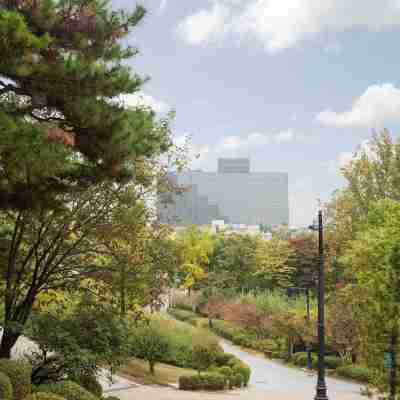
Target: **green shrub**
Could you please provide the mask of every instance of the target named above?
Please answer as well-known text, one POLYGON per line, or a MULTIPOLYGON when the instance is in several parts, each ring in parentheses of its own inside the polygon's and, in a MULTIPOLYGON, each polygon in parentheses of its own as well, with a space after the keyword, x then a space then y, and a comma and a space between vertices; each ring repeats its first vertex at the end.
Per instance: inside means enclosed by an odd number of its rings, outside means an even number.
POLYGON ((200 390, 202 389, 201 384, 201 379, 199 375, 192 375, 190 376, 181 376, 179 379, 179 389, 182 390, 193 391, 200 390))
MULTIPOLYGON (((214 348, 218 354, 223 352, 222 348, 219 346, 215 335, 206 330, 199 329, 169 318, 156 317, 154 318, 158 325, 159 329, 166 338, 169 344, 169 352, 164 354, 162 362, 163 362, 185 368, 196 368, 193 358, 193 351, 194 345, 198 343, 214 348)), ((132 345, 132 355, 134 355, 135 351, 134 347, 132 345)), ((135 330, 133 330, 132 337, 135 336, 135 330)))
POLYGON ((371 378, 371 374, 367 367, 356 365, 342 365, 336 369, 336 373, 340 376, 346 378, 352 379, 360 382, 367 383, 369 382, 371 378))
POLYGON ((0 373, 0 399, 8 400, 12 400, 13 396, 13 391, 11 381, 9 377, 5 374, 1 372, 0 373))
MULTIPOLYGON (((307 352, 297 352, 292 356, 292 360, 295 365, 302 367, 306 367, 308 362, 308 356, 307 352)), ((311 353, 312 363, 312 368, 316 367, 318 362, 317 358, 317 354, 311 353)))
POLYGON ((103 394, 103 390, 101 384, 97 381, 96 376, 87 374, 80 376, 79 378, 76 383, 77 383, 82 387, 97 397, 102 397, 103 394))
POLYGON ((229 387, 232 388, 238 387, 239 388, 244 384, 242 375, 238 373, 231 375, 229 379, 229 387))
POLYGON ((194 312, 187 310, 179 309, 173 308, 175 309, 171 309, 167 312, 175 318, 181 321, 192 323, 196 322, 194 321, 199 317, 194 312))
POLYGON ((340 357, 332 356, 326 356, 325 359, 325 364, 326 368, 331 369, 336 369, 341 366, 343 365, 343 361, 340 357))
POLYGON ((217 391, 224 390, 226 385, 226 378, 222 375, 218 373, 213 373, 209 372, 201 375, 181 376, 179 379, 179 390, 188 390, 192 391, 201 390, 217 391))
POLYGON ((227 353, 221 353, 223 352, 219 353, 216 356, 215 362, 218 367, 219 365, 219 367, 228 365, 231 360, 235 360, 236 358, 233 354, 227 353))
POLYGON ((0 371, 9 377, 11 384, 13 388, 13 400, 22 400, 30 394, 31 394, 31 377, 32 369, 30 365, 24 362, 7 359, 0 359, 0 371))
POLYGON ((76 383, 71 381, 62 381, 62 382, 40 385, 38 388, 40 392, 44 392, 53 393, 65 398, 65 400, 97 400, 96 396, 91 393, 76 383))
POLYGON ((27 396, 24 400, 65 400, 64 398, 58 395, 53 393, 41 392, 35 392, 37 393, 33 393, 27 396))
POLYGON ((226 366, 223 366, 219 368, 218 367, 217 372, 226 377, 230 377, 233 373, 232 369, 230 367, 226 366))
POLYGON ((226 385, 226 379, 223 375, 216 373, 204 373, 201 377, 202 384, 203 388, 203 390, 207 390, 214 391, 224 390, 226 385))
POLYGON ((251 370, 249 366, 239 360, 234 363, 232 367, 232 370, 234 374, 240 374, 242 377, 242 379, 244 386, 247 386, 251 375, 251 370))

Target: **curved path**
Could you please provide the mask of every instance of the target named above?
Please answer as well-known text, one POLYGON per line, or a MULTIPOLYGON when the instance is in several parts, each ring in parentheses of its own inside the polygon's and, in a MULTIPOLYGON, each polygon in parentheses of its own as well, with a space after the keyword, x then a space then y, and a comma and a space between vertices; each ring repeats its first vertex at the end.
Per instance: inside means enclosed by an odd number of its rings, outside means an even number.
MULTIPOLYGON (((224 393, 200 392, 186 392, 171 388, 152 386, 140 386, 132 389, 113 392, 122 400, 313 400, 315 395, 316 375, 282 365, 276 362, 268 360, 262 356, 249 353, 238 347, 222 340, 221 344, 226 351, 235 355, 251 366, 252 374, 248 388, 224 393)), ((360 393, 361 386, 353 383, 330 378, 327 379, 329 400, 366 400, 360 393)))
MULTIPOLYGON (((276 395, 291 395, 293 399, 313 399, 317 379, 316 374, 307 372, 282 365, 277 362, 268 360, 262 356, 251 354, 238 347, 224 341, 221 344, 226 352, 232 353, 250 366, 252 370, 252 373, 249 384, 250 388, 266 393, 270 393, 276 395)), ((328 395, 330 399, 350 399, 354 400, 365 399, 360 393, 361 386, 357 384, 328 377, 326 381, 328 389, 328 395)))

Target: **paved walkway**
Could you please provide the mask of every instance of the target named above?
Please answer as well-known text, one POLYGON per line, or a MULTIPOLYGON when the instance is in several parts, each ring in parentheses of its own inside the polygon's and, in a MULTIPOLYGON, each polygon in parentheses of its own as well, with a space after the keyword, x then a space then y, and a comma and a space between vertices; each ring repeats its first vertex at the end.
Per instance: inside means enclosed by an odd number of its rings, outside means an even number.
MULTIPOLYGON (((170 388, 162 388, 155 386, 139 386, 133 389, 112 393, 122 400, 267 400, 309 400, 314 398, 315 394, 316 376, 300 370, 287 367, 276 362, 268 360, 261 356, 251 354, 238 347, 226 342, 220 342, 226 351, 236 355, 251 366, 252 372, 249 388, 225 393, 185 392, 170 388)), ((361 385, 336 379, 327 378, 329 400, 366 400, 360 393, 361 385)))
MULTIPOLYGON (((106 394, 116 396, 123 400, 267 400, 308 400, 313 399, 315 394, 316 376, 297 369, 287 367, 276 362, 268 360, 262 356, 251 354, 238 347, 222 340, 221 344, 226 351, 235 355, 251 366, 252 372, 249 388, 230 392, 219 393, 191 392, 180 391, 176 389, 156 386, 144 386, 120 377, 115 376, 112 383, 108 380, 106 371, 101 372, 100 381, 106 394)), ((327 378, 329 400, 366 400, 360 393, 361 386, 353 383, 331 378, 327 378)), ((25 337, 21 337, 13 350, 13 357, 22 359, 25 354, 37 350, 37 345, 25 337)))

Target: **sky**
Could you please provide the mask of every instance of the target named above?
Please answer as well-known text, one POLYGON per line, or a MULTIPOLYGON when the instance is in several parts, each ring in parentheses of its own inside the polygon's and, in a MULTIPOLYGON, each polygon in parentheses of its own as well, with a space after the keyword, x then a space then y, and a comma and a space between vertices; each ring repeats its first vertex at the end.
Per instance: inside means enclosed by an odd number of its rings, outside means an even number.
MULTIPOLYGON (((177 143, 189 136, 193 155, 192 168, 215 172, 218 157, 250 156, 252 171, 286 171, 289 175, 290 225, 305 226, 312 222, 317 208, 317 199, 328 201, 333 191, 346 184, 340 174, 340 167, 346 164, 360 145, 370 138, 373 132, 386 127, 396 137, 400 123, 400 53, 397 46, 400 33, 400 0, 145 0, 142 4, 149 10, 144 20, 129 36, 128 43, 139 48, 140 53, 129 62, 133 70, 151 78, 143 88, 141 101, 152 106, 160 115, 172 109, 176 111, 176 118, 172 127, 177 143)), ((115 8, 133 9, 135 3, 125 0, 111 0, 115 8)))

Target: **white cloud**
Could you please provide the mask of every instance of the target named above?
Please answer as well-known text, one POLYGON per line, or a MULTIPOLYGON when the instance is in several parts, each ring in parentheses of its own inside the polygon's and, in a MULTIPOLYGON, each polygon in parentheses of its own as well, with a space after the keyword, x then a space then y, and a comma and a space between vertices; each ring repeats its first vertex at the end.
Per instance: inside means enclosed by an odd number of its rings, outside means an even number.
POLYGON ((330 173, 335 174, 340 174, 341 169, 346 166, 351 162, 355 156, 356 158, 356 154, 351 152, 341 152, 337 155, 336 159, 323 163, 322 167, 327 167, 330 173))
POLYGON ((380 85, 372 85, 354 102, 350 110, 342 112, 336 112, 330 109, 326 109, 318 114, 315 119, 319 123, 326 126, 341 127, 381 127, 387 123, 400 121, 400 89, 397 89, 393 84, 387 83, 380 85))
POLYGON ((145 92, 140 92, 132 94, 124 94, 120 95, 116 101, 120 103, 123 106, 127 108, 145 107, 149 107, 158 113, 162 113, 168 111, 169 107, 167 103, 156 99, 152 96, 144 93, 145 92))
POLYGON ((398 0, 307 0, 208 0, 209 5, 186 17, 180 24, 178 30, 183 38, 191 45, 203 45, 228 36, 235 36, 257 41, 270 51, 276 51, 292 47, 305 40, 314 38, 323 33, 347 31, 356 28, 360 28, 372 31, 382 31, 400 24, 400 5, 398 0))
POLYGON ((210 9, 203 9, 187 17, 179 23, 177 30, 178 35, 182 37, 186 42, 192 45, 200 45, 211 42, 217 42, 225 35, 228 30, 228 27, 230 15, 230 10, 226 5, 215 2, 210 9))
MULTIPOLYGON (((198 145, 187 141, 189 157, 193 163, 192 167, 208 170, 215 170, 216 162, 217 158, 222 157, 253 157, 259 151, 270 145, 283 145, 292 142, 301 142, 308 141, 309 137, 297 131, 288 129, 269 133, 254 132, 246 136, 237 136, 233 135, 225 137, 213 144, 203 145, 198 145)), ((179 143, 185 143, 183 137, 180 137, 174 142, 179 143)))
POLYGON ((168 1, 169 0, 161 0, 159 8, 159 11, 162 12, 166 9, 168 1))

